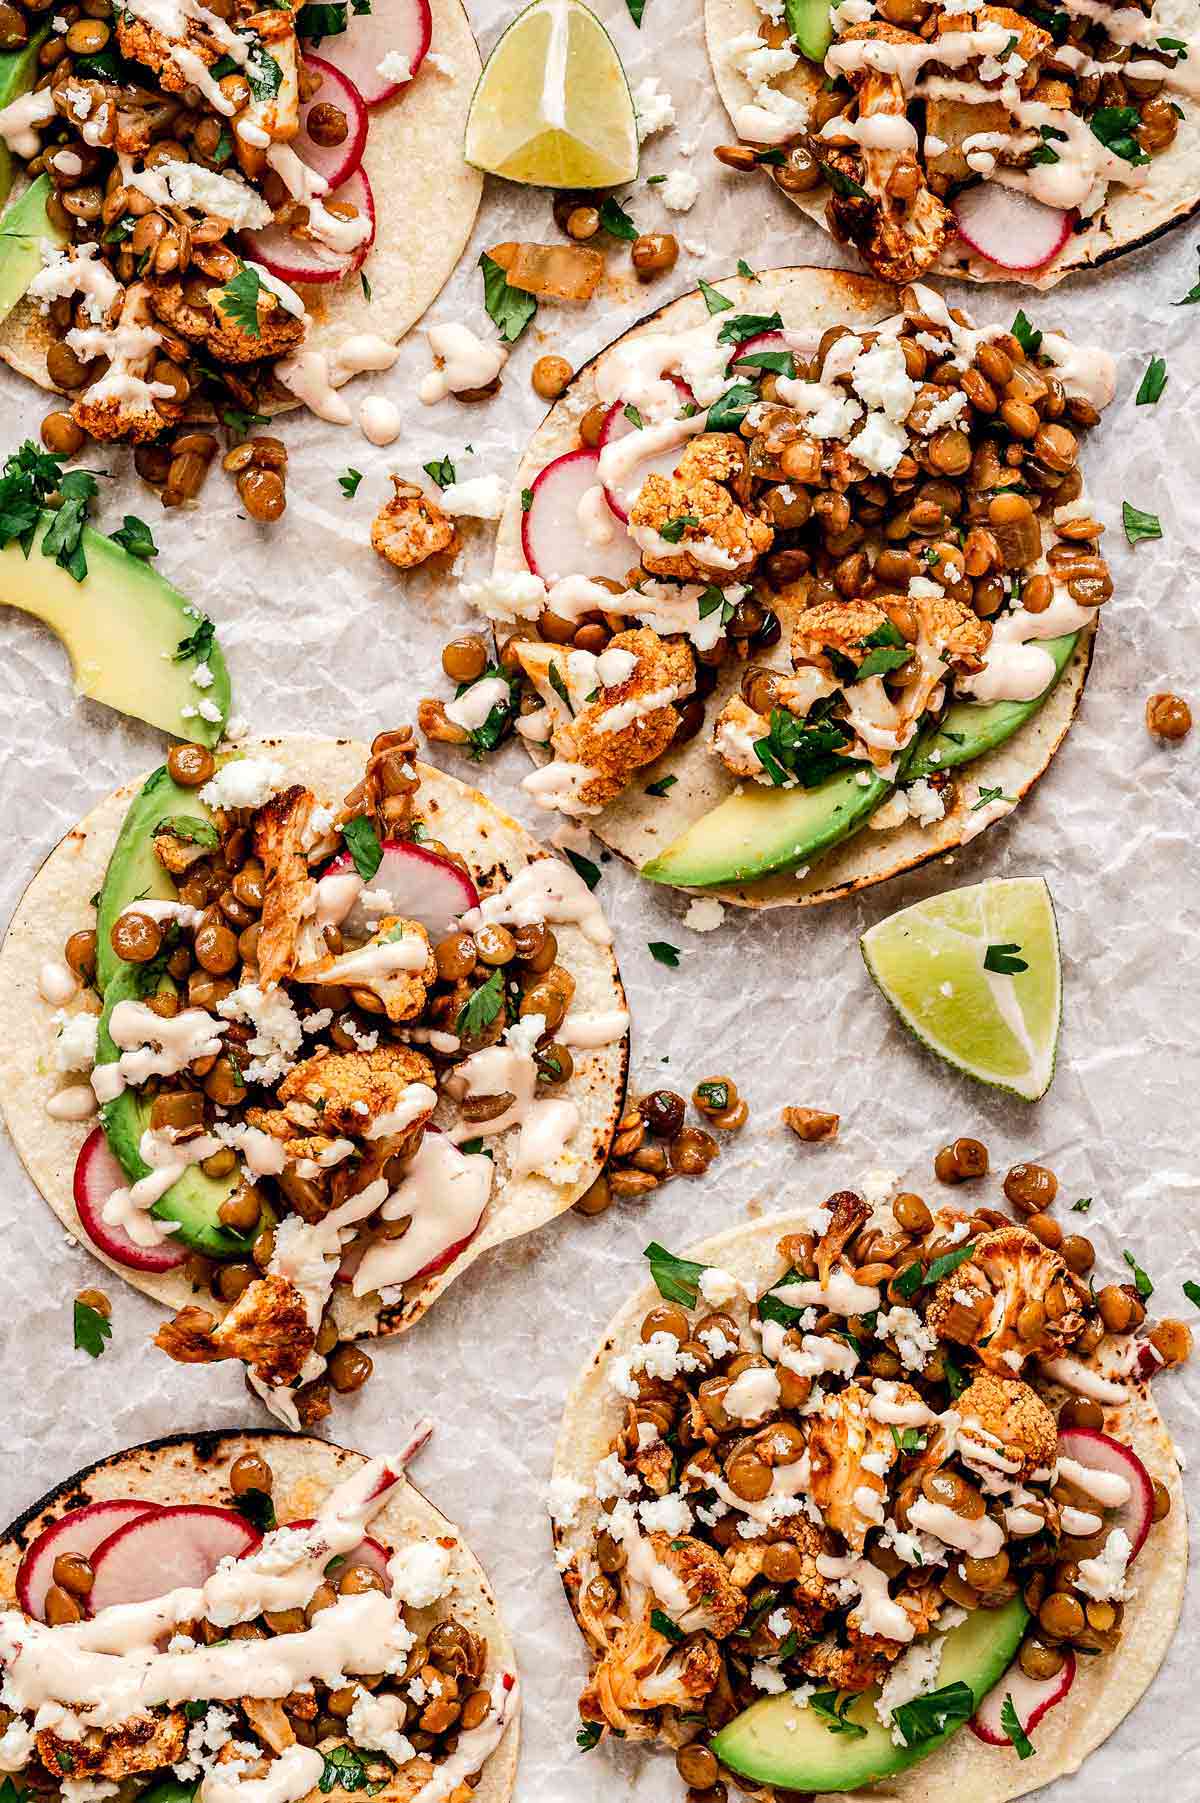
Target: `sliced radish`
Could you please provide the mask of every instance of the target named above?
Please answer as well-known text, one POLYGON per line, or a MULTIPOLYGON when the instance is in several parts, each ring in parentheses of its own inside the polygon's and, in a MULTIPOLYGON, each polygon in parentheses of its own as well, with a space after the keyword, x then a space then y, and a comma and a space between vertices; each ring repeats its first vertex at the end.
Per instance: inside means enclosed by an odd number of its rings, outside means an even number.
POLYGON ((162 1508, 120 1527, 97 1547, 91 1558, 96 1579, 88 1600, 93 1614, 112 1605, 155 1599, 178 1587, 198 1587, 208 1579, 224 1557, 240 1558, 255 1548, 262 1536, 235 1510, 205 1505, 181 1505, 162 1508))
MULTIPOLYGON (((366 1565, 385 1580, 386 1593, 391 1595, 391 1582, 386 1569, 391 1553, 374 1537, 366 1536, 353 1550, 344 1556, 342 1563, 337 1569, 344 1570, 347 1565, 366 1565)), ((314 1518, 308 1518, 280 1524, 290 1528, 305 1529, 314 1526, 314 1518)))
POLYGON ((295 238, 284 225, 273 224, 260 231, 244 232, 242 236, 252 258, 289 284, 315 285, 336 282, 356 272, 368 254, 376 233, 376 215, 372 190, 364 169, 359 167, 342 186, 321 197, 325 205, 334 200, 347 202, 366 215, 370 224, 370 235, 350 253, 339 253, 313 240, 295 238))
POLYGON ((300 108, 300 132, 290 145, 306 164, 316 170, 334 189, 347 181, 360 165, 367 137, 369 122, 365 101, 351 79, 341 70, 322 58, 309 54, 304 58, 307 69, 321 78, 321 85, 300 108), (320 145, 308 133, 308 119, 313 106, 327 104, 335 106, 346 115, 347 137, 337 145, 320 145))
POLYGON ((612 517, 607 507, 600 509, 600 530, 611 528, 611 535, 602 543, 592 542, 581 522, 580 507, 586 495, 599 487, 597 470, 599 450, 582 449, 565 454, 542 469, 532 485, 532 502, 522 518, 522 546, 529 569, 549 584, 571 575, 623 581, 631 568, 639 564, 640 552, 619 520, 612 517))
POLYGON ((791 352, 795 358, 805 355, 799 335, 776 330, 757 334, 741 342, 737 347, 730 365, 731 372, 751 375, 762 375, 764 371, 754 365, 743 365, 743 360, 748 354, 768 352, 773 353, 791 352))
MULTIPOLYGON (((418 844, 406 841, 385 841, 380 865, 365 887, 373 893, 386 892, 391 899, 391 912, 421 924, 435 941, 446 936, 464 912, 479 905, 479 894, 470 878, 446 858, 418 844)), ((344 934, 351 938, 369 938, 380 915, 377 909, 369 916, 358 901, 342 923, 344 934)), ((326 868, 324 875, 340 875, 353 867, 351 855, 347 850, 326 868)))
POLYGON ((130 1499, 93 1503, 69 1513, 43 1530, 25 1552, 16 1576, 16 1596, 22 1611, 36 1619, 44 1620, 45 1597, 53 1581, 53 1564, 60 1555, 70 1552, 88 1557, 119 1528, 156 1511, 158 1505, 130 1499))
POLYGON ((1048 264, 1067 241, 1077 214, 1073 211, 1050 207, 1019 192, 985 180, 961 192, 951 204, 960 236, 978 253, 999 267, 1020 271, 1038 270, 1048 264))
POLYGON ((1065 1660, 1062 1670, 1053 1678, 1042 1680, 1029 1678, 1016 1663, 1004 1675, 987 1695, 968 1724, 978 1739, 994 1746, 1011 1747, 1011 1742, 1001 1720, 1005 1701, 1010 1697, 1021 1728, 1029 1735, 1047 1712, 1066 1697, 1074 1681, 1077 1667, 1076 1654, 1065 1648, 1065 1660))
POLYGON ((395 97, 418 72, 430 48, 432 36, 432 16, 429 0, 390 0, 387 5, 376 4, 370 11, 360 14, 351 9, 345 32, 317 40, 322 56, 351 79, 369 107, 395 97), (393 54, 410 72, 403 80, 381 73, 380 65, 393 54))
MULTIPOLYGON (((631 482, 620 488, 606 484, 604 491, 610 508, 623 523, 627 523, 630 511, 644 482, 650 474, 673 475, 685 446, 676 445, 644 460, 638 465, 631 482)), ((607 412, 599 443, 601 448, 642 429, 628 415, 626 402, 619 400, 607 412)), ((681 405, 695 400, 691 387, 678 378, 671 377, 681 397, 681 405)))
POLYGON ((1088 1507, 1103 1515, 1109 1530, 1120 1528, 1126 1533, 1132 1547, 1130 1563, 1136 1558, 1146 1539, 1153 1521, 1154 1494, 1152 1481, 1142 1461, 1131 1449, 1112 1437, 1098 1430, 1074 1428, 1059 1434, 1058 1458, 1068 1458, 1081 1465, 1123 1478, 1129 1486, 1129 1499, 1114 1508, 1105 1508, 1101 1502, 1089 1502, 1088 1507))
POLYGON ((186 1262, 187 1249, 169 1239, 153 1246, 143 1246, 134 1242, 121 1227, 108 1224, 103 1219, 103 1207, 115 1190, 126 1187, 130 1180, 109 1147, 102 1127, 97 1126, 88 1136, 78 1154, 73 1181, 74 1200, 81 1224, 89 1239, 102 1251, 116 1262, 129 1268, 154 1273, 166 1272, 186 1262))

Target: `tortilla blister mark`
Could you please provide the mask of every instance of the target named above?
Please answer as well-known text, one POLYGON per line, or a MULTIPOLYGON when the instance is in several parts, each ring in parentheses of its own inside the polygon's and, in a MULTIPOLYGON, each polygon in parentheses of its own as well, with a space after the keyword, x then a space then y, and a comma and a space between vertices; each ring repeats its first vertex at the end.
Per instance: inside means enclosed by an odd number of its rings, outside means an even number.
MULTIPOLYGON (((372 184, 376 211, 376 238, 363 268, 372 289, 369 302, 357 274, 337 285, 296 285, 313 319, 305 348, 331 354, 352 333, 372 333, 397 343, 427 311, 453 272, 472 233, 482 197, 482 176, 463 162, 460 151, 468 107, 483 64, 462 0, 430 0, 433 17, 433 49, 454 71, 449 75, 427 63, 395 99, 373 109, 363 166, 372 184)), ((32 301, 22 300, 0 329, 0 359, 40 387, 55 391, 45 371, 46 350, 55 340, 47 321, 32 301)), ((265 397, 258 410, 273 416, 300 406, 298 399, 265 397)))
MULTIPOLYGON (((64 1479, 22 1513, 0 1536, 0 1609, 15 1606, 15 1576, 25 1549, 43 1529, 71 1510, 92 1502, 134 1497, 166 1506, 185 1502, 229 1506, 228 1471, 235 1459, 249 1452, 266 1458, 274 1474, 273 1499, 281 1522, 311 1518, 328 1494, 367 1462, 365 1455, 324 1440, 257 1429, 172 1434, 119 1452, 64 1479)), ((438 1539, 451 1553, 452 1608, 465 1627, 489 1643, 489 1673, 517 1669, 515 1651, 488 1578, 457 1527, 441 1514, 414 1484, 405 1477, 372 1522, 370 1532, 391 1549, 411 1538, 438 1539)), ((472 1794, 477 1803, 505 1803, 514 1793, 520 1742, 520 1716, 518 1711, 472 1794)))
MULTIPOLYGON (((1079 1672, 1067 1698, 1043 1718, 1035 1732, 1036 1758, 1022 1763, 1011 1750, 989 1747, 964 1729, 930 1759, 868 1792, 899 1803, 1008 1803, 1080 1768, 1087 1756, 1107 1739, 1144 1694, 1170 1648, 1182 1611, 1188 1564, 1188 1527, 1184 1492, 1172 1438, 1145 1385, 1130 1385, 1130 1404, 1107 1414, 1106 1425, 1131 1445, 1148 1471, 1168 1489, 1172 1505, 1166 1519, 1154 1525, 1130 1575, 1136 1594, 1126 1608, 1120 1642, 1114 1654, 1079 1660, 1079 1672)), ((633 1350, 640 1342, 641 1323, 648 1310, 662 1302, 657 1288, 649 1281, 640 1287, 606 1328, 597 1350, 567 1399, 555 1453, 553 1479, 567 1478, 593 1492, 595 1467, 623 1425, 626 1403, 608 1387, 605 1374, 610 1358, 633 1350)), ((780 1238, 810 1226, 807 1217, 781 1214, 721 1233, 679 1254, 691 1261, 717 1265, 763 1292, 783 1267, 776 1249, 780 1238)), ((574 1526, 554 1528, 554 1544, 562 1559, 572 1553, 576 1566, 589 1545, 599 1506, 583 1503, 574 1526)), ((898 1189, 920 1187, 916 1173, 898 1184, 898 1189)), ((568 1603, 572 1598, 569 1567, 563 1574, 568 1603)), ((1055 1404, 1067 1393, 1047 1385, 1055 1404)), ((837 1803, 837 1798, 820 1796, 813 1803, 837 1803)))
MULTIPOLYGON (((1078 270, 1096 267, 1147 245, 1200 212, 1200 110, 1194 108, 1180 120, 1173 144, 1153 159, 1149 178, 1142 188, 1118 187, 1089 223, 1089 231, 1071 236, 1063 253, 1044 271, 1005 270, 972 252, 966 244, 951 237, 939 261, 922 279, 953 276, 982 283, 1009 282, 1045 291, 1078 270)), ((730 64, 726 49, 737 35, 757 32, 763 16, 754 0, 705 0, 705 35, 710 64, 718 93, 730 117, 755 97, 751 82, 730 64)), ((798 68, 770 85, 797 99, 810 99, 822 90, 824 69, 802 60, 798 68)), ((823 184, 810 191, 786 196, 816 224, 828 232, 825 211, 830 191, 823 184)))
MULTIPOLYGON (((917 867, 962 845, 972 834, 971 808, 963 793, 966 779, 1021 799, 1045 772, 1075 718, 1091 660, 1093 629, 1086 630, 1050 697, 1028 723, 1009 741, 956 771, 958 801, 945 817, 926 829, 911 821, 884 833, 867 827, 818 861, 803 876, 791 871, 753 882, 716 885, 689 891, 743 907, 810 906, 836 900, 917 867)), ((638 869, 740 786, 709 749, 707 730, 655 763, 588 825, 597 837, 638 869), (646 783, 669 773, 679 778, 663 796, 647 795, 646 783)), ((765 314, 778 309, 788 326, 819 331, 844 323, 863 331, 899 311, 899 290, 872 276, 810 265, 761 272, 754 281, 733 276, 713 283, 739 310, 765 314)), ((613 346, 607 345, 580 368, 564 397, 550 409, 520 464, 498 532, 494 571, 505 574, 527 570, 521 543, 521 493, 548 463, 577 446, 579 421, 597 401, 596 366, 613 346)), ((699 325, 709 316, 702 295, 695 293, 678 298, 640 321, 616 342, 662 330, 675 331, 699 325)), ((739 692, 742 664, 729 659, 717 670, 717 684, 707 708, 710 721, 728 698, 739 692)), ((781 608, 781 645, 789 642, 791 619, 781 608)), ((528 747, 538 763, 549 759, 545 748, 528 747)))
MULTIPOLYGON (((73 1174, 79 1148, 96 1122, 60 1122, 46 1113, 46 1103, 63 1081, 53 1062, 54 1012, 38 995, 37 976, 43 962, 61 959, 66 937, 93 917, 89 899, 97 892, 128 805, 145 779, 141 775, 95 807, 48 855, 19 903, 0 949, 0 994, 9 1028, 0 1057, 0 1112, 28 1173, 67 1231, 122 1279, 175 1311, 196 1300, 182 1268, 158 1274, 130 1270, 105 1256, 84 1234, 73 1200, 73 1174)), ((543 1225, 569 1209, 600 1173, 624 1105, 629 1040, 575 1053, 575 1074, 559 1093, 578 1105, 590 1153, 574 1183, 560 1186, 535 1173, 511 1180, 510 1147, 502 1136, 492 1147, 496 1165, 495 1187, 479 1233, 444 1270, 428 1277, 401 1305, 386 1308, 377 1295, 355 1299, 346 1284, 335 1285, 333 1309, 342 1338, 400 1334, 415 1325, 446 1288, 486 1252, 543 1225)), ((504 881, 542 851, 526 829, 479 791, 435 768, 421 763, 420 805, 436 836, 464 857, 477 880, 504 881)), ((286 739, 239 743, 237 749, 281 763, 289 780, 312 782, 325 800, 338 800, 360 780, 368 749, 360 742, 291 735, 286 739)), ((625 1008, 627 1001, 612 949, 594 945, 569 922, 555 927, 563 961, 576 978, 575 1007, 591 1013, 625 1008)), ((205 1307, 220 1314, 220 1301, 205 1297, 205 1307)), ((444 1122, 449 1109, 442 1101, 434 1118, 444 1122)))

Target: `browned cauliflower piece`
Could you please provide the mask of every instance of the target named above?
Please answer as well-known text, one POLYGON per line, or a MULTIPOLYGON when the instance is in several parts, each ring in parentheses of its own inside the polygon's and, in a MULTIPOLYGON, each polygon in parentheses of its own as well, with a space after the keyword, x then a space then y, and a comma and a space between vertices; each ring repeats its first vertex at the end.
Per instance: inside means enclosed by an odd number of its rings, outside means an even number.
POLYGON ((868 636, 890 622, 882 607, 870 600, 855 599, 844 601, 827 601, 805 608, 794 620, 791 642, 791 654, 795 666, 814 665, 826 671, 830 669, 827 653, 831 651, 860 665, 869 654, 869 648, 862 643, 868 636))
POLYGON ((172 1710, 163 1716, 135 1717, 112 1728, 87 1730, 82 1740, 67 1740, 49 1729, 36 1732, 37 1754, 52 1776, 78 1781, 99 1779, 113 1781, 175 1763, 183 1758, 187 1726, 182 1710, 172 1710))
POLYGON ((174 39, 136 16, 123 7, 116 15, 118 46, 123 57, 154 71, 161 87, 169 93, 182 94, 192 85, 180 65, 173 59, 172 50, 181 47, 194 52, 209 69, 223 54, 196 19, 187 19, 183 39, 174 39))
POLYGON ((644 483, 630 514, 631 533, 642 550, 642 565, 648 572, 706 584, 719 577, 724 584, 748 573, 774 542, 773 527, 742 507, 717 478, 700 472, 711 469, 734 475, 740 468, 725 441, 730 435, 720 434, 708 450, 704 440, 692 442, 681 456, 677 475, 651 474, 644 483), (678 540, 663 538, 662 527, 685 520, 678 540))
POLYGON ((858 1693, 885 1679, 889 1667, 904 1649, 901 1644, 862 1638, 845 1647, 831 1639, 821 1640, 801 1648, 796 1657, 798 1665, 811 1677, 839 1691, 858 1693))
POLYGON ((265 1382, 273 1385, 294 1383, 315 1341, 303 1297, 288 1280, 273 1274, 254 1279, 218 1324, 207 1310, 188 1306, 158 1329, 153 1342, 178 1363, 193 1364, 240 1358, 265 1382))
POLYGON ((291 1069, 278 1088, 277 1097, 296 1124, 341 1135, 362 1136, 367 1125, 396 1108, 406 1088, 412 1084, 434 1085, 434 1070, 428 1058, 416 1050, 401 1045, 384 1045, 373 1050, 318 1055, 291 1069))
POLYGON ((1017 1476, 1028 1478, 1034 1471, 1052 1466, 1056 1455, 1058 1432, 1055 1416, 1030 1385, 1019 1379, 981 1372, 956 1400, 955 1408, 962 1419, 958 1435, 961 1448, 971 1441, 983 1448, 984 1454, 999 1452, 1008 1465, 1019 1459, 1019 1473, 1003 1472, 1004 1477, 1017 1476))
POLYGON ((215 284, 206 290, 206 305, 200 306, 186 299, 179 281, 155 282, 151 289, 151 303, 155 316, 185 339, 200 344, 217 363, 237 365, 282 356, 297 348, 305 335, 305 320, 287 311, 268 287, 261 286, 256 300, 257 336, 249 332, 229 311, 222 284, 215 284))
POLYGON ((300 784, 270 798, 254 817, 254 850, 263 864, 263 900, 257 956, 262 985, 272 986, 292 975, 300 958, 301 935, 308 927, 312 953, 318 955, 322 945, 313 920, 313 882, 309 874, 304 842, 316 799, 312 792, 300 784))
POLYGON ((241 1700, 241 1708, 251 1729, 270 1750, 279 1754, 295 1743, 296 1737, 292 1724, 279 1700, 260 1700, 248 1697, 241 1700))
POLYGON ((1031 1232, 1013 1223, 982 1236, 975 1242, 971 1258, 939 1283, 926 1312, 926 1325, 941 1338, 972 1347, 982 1366, 1000 1376, 1018 1376, 1030 1355, 1056 1356, 1082 1333, 1088 1291, 1057 1253, 1044 1246, 1031 1232), (1045 1310, 1045 1322, 1026 1339, 1018 1332, 1017 1321, 1027 1303, 1039 1302, 1045 1310), (956 1299, 955 1291, 970 1298, 970 1304, 956 1299))
POLYGON ((172 831, 165 831, 156 834, 153 841, 154 852, 158 861, 169 874, 177 878, 183 876, 195 863, 209 856, 210 848, 194 840, 185 838, 172 831))
POLYGON ((676 472, 681 479, 703 479, 719 482, 727 482, 740 476, 746 468, 746 449, 742 440, 734 433, 706 433, 688 441, 676 467, 676 472))
MULTIPOLYGON (((831 1543, 824 1530, 802 1515, 789 1517, 781 1531, 799 1554, 802 1562, 799 1574, 788 1583, 789 1600, 806 1616, 806 1634, 816 1633, 821 1618, 836 1604, 836 1589, 818 1568, 817 1559, 831 1551, 831 1543)), ((738 1539, 725 1555, 730 1577, 740 1590, 749 1591, 762 1571, 766 1545, 763 1541, 744 1542, 738 1539)))
POLYGON ((861 1553, 870 1529, 881 1525, 885 1516, 886 1474, 897 1457, 896 1444, 887 1424, 875 1420, 868 1411, 873 1392, 857 1380, 840 1393, 822 1395, 819 1412, 810 1417, 808 1447, 811 1464, 811 1492, 827 1524, 842 1534, 852 1552, 861 1553), (881 1469, 867 1469, 864 1459, 881 1469))
POLYGON ((299 967, 295 973, 296 980, 307 984, 348 986, 352 993, 365 992, 381 1002, 388 1019, 396 1024, 418 1018, 424 1007, 428 991, 437 980, 437 966, 426 930, 420 923, 397 916, 384 916, 378 923, 376 932, 365 945, 337 956, 329 955, 299 967), (399 966, 374 973, 363 961, 363 955, 373 948, 384 947, 401 940, 418 940, 424 944, 424 965, 415 970, 399 966))
POLYGON ((673 1537, 664 1532, 656 1531, 647 1536, 657 1562, 667 1567, 687 1591, 690 1607, 675 1623, 686 1633, 705 1631, 720 1639, 728 1637, 740 1625, 747 1606, 745 1597, 733 1583, 720 1553, 693 1536, 673 1537))
POLYGON ((756 742, 767 736, 770 730, 770 720, 750 707, 739 694, 734 694, 721 708, 714 723, 712 749, 733 776, 761 780, 766 779, 766 772, 754 748, 756 742))
MULTIPOLYGON (((71 404, 71 416, 77 425, 100 443, 124 440, 140 444, 157 437, 182 414, 182 403, 137 388, 147 381, 161 341, 153 326, 148 285, 139 281, 127 288, 116 328, 124 334, 122 355, 110 357, 109 369, 80 392, 71 404), (126 391, 131 383, 136 387, 132 394, 126 391)), ((108 356, 112 338, 106 329, 84 327, 71 334, 74 349, 85 363, 95 356, 108 356)))
POLYGON ((378 554, 399 569, 413 568, 439 553, 457 550, 461 542, 454 521, 418 487, 393 474, 394 497, 375 516, 371 531, 371 544, 378 554))
POLYGON ((991 623, 978 617, 970 606, 948 595, 918 598, 914 603, 919 629, 919 640, 933 647, 951 665, 968 670, 978 670, 993 633, 991 623))

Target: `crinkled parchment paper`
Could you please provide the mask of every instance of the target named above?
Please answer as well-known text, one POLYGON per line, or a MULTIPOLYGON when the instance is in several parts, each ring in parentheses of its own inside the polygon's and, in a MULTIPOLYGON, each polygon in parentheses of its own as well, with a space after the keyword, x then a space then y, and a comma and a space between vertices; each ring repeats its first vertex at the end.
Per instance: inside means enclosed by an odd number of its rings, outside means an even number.
MULTIPOLYGON (((676 1248, 737 1221, 828 1193, 883 1165, 933 1195, 932 1152, 964 1131, 987 1141, 995 1170, 1031 1154, 1058 1171, 1064 1219, 1093 1235, 1109 1274, 1129 1246, 1155 1279, 1162 1313, 1192 1314, 1179 1282, 1200 1276, 1200 1154, 1196 1151, 1200 929, 1194 837, 1200 731, 1179 750, 1159 747, 1141 722, 1145 696, 1159 686, 1194 692, 1194 567, 1200 540, 1200 439, 1195 414, 1198 312, 1172 307, 1196 277, 1195 231, 1185 228, 1154 247, 1043 297, 1001 288, 958 296, 982 318, 1010 321, 1016 307, 1119 354, 1119 397, 1085 451, 1115 579, 1078 725, 1030 802, 955 857, 832 909, 739 918, 703 937, 683 925, 688 900, 649 887, 609 860, 602 885, 635 1009, 635 1085, 687 1088, 714 1070, 732 1074, 751 1104, 751 1119, 702 1184, 682 1182, 593 1221, 570 1215, 478 1264, 411 1336, 376 1349, 376 1377, 330 1419, 331 1435, 373 1453, 394 1447, 419 1412, 435 1413, 440 1429, 414 1475, 463 1529, 494 1579, 516 1637, 526 1685, 522 1803, 663 1803, 681 1794, 668 1757, 575 1749, 574 1698, 584 1663, 550 1556, 542 1497, 563 1395, 608 1318, 642 1274, 641 1247, 653 1236, 676 1248), (1066 1009, 1058 1077, 1046 1101, 1029 1108, 957 1078, 909 1041, 869 982, 856 945, 861 930, 897 907, 947 886, 1029 872, 1049 878, 1063 937, 1066 1009), (837 1109, 844 1127, 832 1147, 802 1148, 777 1123, 788 1102, 837 1109), (1164 540, 1129 551, 1119 529, 1122 497, 1162 516, 1164 540), (1170 381, 1159 405, 1134 409, 1133 396, 1152 352, 1168 358, 1170 381), (652 962, 649 940, 680 947, 677 971, 652 962), (1064 1213, 1075 1197, 1095 1197, 1086 1220, 1064 1213)), ((450 453, 461 474, 508 473, 541 412, 528 371, 545 348, 580 362, 650 307, 734 266, 837 261, 837 249, 767 184, 731 177, 710 156, 731 130, 710 88, 697 4, 648 0, 641 34, 616 0, 601 4, 634 82, 655 73, 674 97, 680 126, 649 144, 627 204, 642 229, 675 229, 688 247, 670 278, 639 290, 622 245, 610 249, 613 288, 581 313, 546 306, 513 354, 497 401, 422 409, 413 392, 430 359, 418 330, 391 372, 356 387, 393 396, 406 412, 405 438, 387 451, 302 415, 278 422, 292 457, 285 522, 264 530, 239 515, 229 480, 215 469, 199 509, 164 515, 121 450, 86 459, 106 471, 100 520, 110 530, 129 509, 151 521, 165 572, 214 615, 233 668, 236 707, 256 729, 370 734, 412 717, 420 693, 444 693, 436 653, 465 615, 450 583, 398 578, 368 548, 369 518, 388 493, 387 474, 450 453), (646 176, 691 167, 704 182, 700 203, 684 218, 667 215, 646 176), (335 478, 349 465, 365 472, 356 500, 344 501, 335 478)), ((1 1518, 85 1461, 160 1432, 257 1421, 235 1367, 179 1368, 147 1346, 157 1310, 113 1279, 113 1344, 97 1363, 71 1350, 70 1297, 100 1270, 64 1237, 5 1142, 0 1143, 0 1380, 4 1392, 1 1518)), ((6 679, 0 790, 9 848, 0 873, 0 912, 5 920, 36 863, 94 800, 164 755, 158 735, 73 696, 62 650, 34 621, 0 613, 6 679)), ((1194 1580, 1181 1634, 1150 1695, 1081 1775, 1045 1794, 1097 1803, 1200 1798, 1200 1719, 1194 1706, 1200 1615, 1194 1580)), ((485 329, 477 252, 510 236, 553 238, 548 196, 490 182, 472 250, 430 315, 485 329)), ((1164 1377, 1158 1393, 1184 1453, 1200 1464, 1200 1370, 1164 1377)), ((46 399, 2 371, 4 447, 36 431, 46 399)), ((542 826, 518 790, 526 755, 511 745, 483 773, 500 802, 542 826)), ((515 7, 477 0, 472 9, 485 52, 515 7)), ((464 574, 488 566, 489 528, 470 525, 464 574)))

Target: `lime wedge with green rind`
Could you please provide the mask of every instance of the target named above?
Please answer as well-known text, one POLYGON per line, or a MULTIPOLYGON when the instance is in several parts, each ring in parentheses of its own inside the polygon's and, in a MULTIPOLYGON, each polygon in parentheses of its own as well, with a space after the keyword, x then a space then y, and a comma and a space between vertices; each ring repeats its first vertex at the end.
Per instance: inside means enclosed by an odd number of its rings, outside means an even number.
POLYGON ((559 189, 607 187, 633 180, 638 173, 639 149, 634 101, 616 48, 600 20, 579 0, 535 0, 509 25, 486 63, 473 96, 466 126, 464 157, 473 166, 515 182, 559 189))
POLYGON ((966 1075, 1032 1102, 1046 1093, 1054 1075, 1061 1015, 1062 983, 1058 932, 1050 890, 1041 877, 991 881, 935 896, 890 916, 869 930, 859 941, 869 973, 908 1029, 925 1046, 966 1075))

